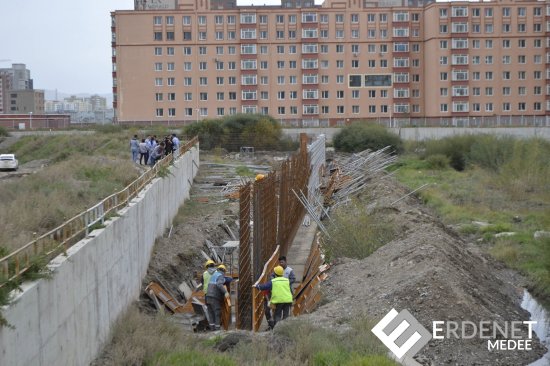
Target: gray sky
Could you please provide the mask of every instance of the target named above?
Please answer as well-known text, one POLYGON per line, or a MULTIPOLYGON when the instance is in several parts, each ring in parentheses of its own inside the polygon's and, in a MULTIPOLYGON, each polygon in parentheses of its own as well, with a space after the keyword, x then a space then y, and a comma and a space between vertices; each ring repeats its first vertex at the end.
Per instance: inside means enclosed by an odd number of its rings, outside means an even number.
MULTIPOLYGON (((55 90, 66 93, 112 93, 110 30, 110 10, 133 10, 134 0, 0 0, 0 32, 1 36, 0 47, 0 68, 11 67, 11 63, 23 63, 30 69, 35 88, 55 90)), ((276 0, 255 0, 256 5, 280 2, 276 0)), ((239 5, 252 3, 253 0, 239 0, 239 5)))
POLYGON ((0 60, 12 60, 0 62, 0 67, 11 67, 11 63, 24 63, 31 72, 31 76, 34 80, 34 87, 38 89, 56 89, 60 92, 73 93, 108 93, 112 92, 110 32, 110 11, 117 9, 133 9, 133 0, 16 0, 0 0, 0 34, 2 34, 0 44, 0 60))

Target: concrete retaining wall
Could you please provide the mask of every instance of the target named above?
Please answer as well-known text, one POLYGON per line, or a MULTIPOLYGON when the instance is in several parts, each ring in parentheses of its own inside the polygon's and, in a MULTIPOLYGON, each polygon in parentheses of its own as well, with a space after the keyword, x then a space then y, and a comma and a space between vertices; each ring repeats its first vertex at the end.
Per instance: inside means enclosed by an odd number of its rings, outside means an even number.
MULTIPOLYGON (((454 127, 405 127, 401 128, 390 128, 389 130, 401 136, 402 140, 407 140, 418 141, 430 139, 439 139, 450 136, 464 134, 478 134, 483 133, 504 136, 512 136, 522 138, 538 137, 550 140, 550 127, 519 127, 479 128, 454 127)), ((294 140, 298 140, 300 133, 305 133, 309 136, 317 136, 323 134, 326 136, 327 142, 332 142, 333 138, 340 130, 340 128, 295 128, 293 129, 283 129, 283 134, 288 136, 294 140)))
POLYGON ((16 302, 1 310, 14 329, 0 328, 0 365, 38 365, 42 366, 61 365, 88 365, 96 356, 108 338, 112 324, 117 318, 140 294, 142 279, 146 273, 155 238, 163 234, 164 230, 169 227, 180 206, 189 196, 190 186, 198 170, 199 153, 197 145, 174 163, 170 169, 173 175, 156 179, 125 208, 119 212, 120 216, 108 221, 105 228, 93 231, 90 237, 70 248, 66 256, 59 256, 52 261, 53 278, 24 284, 22 293, 17 296, 16 302))

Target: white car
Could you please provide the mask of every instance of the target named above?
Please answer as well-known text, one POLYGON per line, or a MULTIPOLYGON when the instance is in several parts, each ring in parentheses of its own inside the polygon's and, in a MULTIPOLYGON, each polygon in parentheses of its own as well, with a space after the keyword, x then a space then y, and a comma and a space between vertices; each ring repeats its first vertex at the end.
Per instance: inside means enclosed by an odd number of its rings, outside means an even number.
POLYGON ((18 168, 18 162, 14 154, 0 154, 0 170, 17 170, 18 168))

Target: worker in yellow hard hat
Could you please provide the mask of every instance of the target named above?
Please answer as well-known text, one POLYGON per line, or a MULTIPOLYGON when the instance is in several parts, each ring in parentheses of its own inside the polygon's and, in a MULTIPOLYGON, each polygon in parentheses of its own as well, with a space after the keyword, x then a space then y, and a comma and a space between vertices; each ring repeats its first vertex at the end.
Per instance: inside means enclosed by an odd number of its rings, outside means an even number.
POLYGON ((259 181, 265 178, 265 175, 263 174, 257 174, 255 178, 255 181, 259 181))
POLYGON ((220 264, 210 278, 205 298, 208 309, 210 321, 210 330, 219 330, 221 323, 221 315, 222 303, 225 298, 231 297, 225 286, 226 280, 225 275, 226 269, 225 265, 220 264))
POLYGON ((274 320, 274 325, 281 320, 285 319, 289 316, 293 298, 289 280, 288 278, 284 277, 284 270, 282 266, 275 266, 274 271, 275 277, 265 284, 261 284, 254 286, 256 288, 262 291, 271 290, 271 304, 275 305, 274 320))
POLYGON ((203 290, 206 295, 208 288, 208 286, 209 282, 212 275, 216 270, 215 262, 213 260, 209 259, 204 263, 205 270, 202 277, 203 290))

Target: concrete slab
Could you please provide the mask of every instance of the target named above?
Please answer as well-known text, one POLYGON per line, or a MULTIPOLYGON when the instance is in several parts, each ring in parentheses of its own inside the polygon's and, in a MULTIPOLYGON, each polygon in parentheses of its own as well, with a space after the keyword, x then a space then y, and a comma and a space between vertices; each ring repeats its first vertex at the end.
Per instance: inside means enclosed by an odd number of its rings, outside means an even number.
POLYGON ((297 284, 301 283, 302 277, 303 277, 305 264, 310 253, 311 247, 317 231, 317 225, 313 220, 310 226, 300 226, 290 247, 287 254, 287 262, 290 267, 293 268, 297 280, 297 284))

